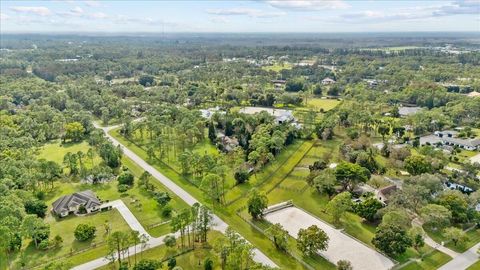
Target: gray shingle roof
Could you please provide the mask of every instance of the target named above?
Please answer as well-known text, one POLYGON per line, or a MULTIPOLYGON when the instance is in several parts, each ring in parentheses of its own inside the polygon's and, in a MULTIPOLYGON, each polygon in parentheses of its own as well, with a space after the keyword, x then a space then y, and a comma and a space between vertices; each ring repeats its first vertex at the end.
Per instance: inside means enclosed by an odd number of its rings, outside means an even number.
POLYGON ((69 208, 79 206, 80 204, 84 205, 87 209, 97 206, 101 206, 101 203, 94 193, 90 190, 85 190, 87 191, 78 192, 68 195, 63 196, 58 199, 52 204, 53 210, 57 215, 65 211, 69 211, 69 208))

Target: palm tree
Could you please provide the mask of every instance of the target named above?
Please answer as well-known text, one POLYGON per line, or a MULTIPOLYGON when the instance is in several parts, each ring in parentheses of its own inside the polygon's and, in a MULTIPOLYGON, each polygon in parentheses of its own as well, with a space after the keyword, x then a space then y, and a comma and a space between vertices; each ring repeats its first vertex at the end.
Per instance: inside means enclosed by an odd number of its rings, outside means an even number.
POLYGON ((83 175, 85 170, 84 165, 82 158, 86 157, 85 156, 85 155, 82 151, 78 151, 76 155, 77 155, 80 167, 81 176, 82 175, 83 175))
POLYGON ((94 162, 94 158, 95 154, 93 148, 89 148, 87 152, 87 157, 90 159, 92 168, 95 166, 94 162))

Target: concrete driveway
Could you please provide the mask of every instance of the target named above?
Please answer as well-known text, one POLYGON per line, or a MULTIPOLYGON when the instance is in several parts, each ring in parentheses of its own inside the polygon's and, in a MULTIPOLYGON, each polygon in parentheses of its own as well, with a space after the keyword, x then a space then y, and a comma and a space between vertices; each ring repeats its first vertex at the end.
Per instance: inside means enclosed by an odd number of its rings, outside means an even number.
POLYGON ((351 262, 354 270, 384 270, 391 269, 395 263, 385 256, 355 239, 343 233, 337 229, 296 207, 289 207, 265 215, 265 219, 274 224, 279 223, 285 228, 292 237, 296 238, 300 229, 315 225, 324 231, 330 238, 327 251, 318 252, 331 262, 335 264, 340 260, 347 260, 351 262))

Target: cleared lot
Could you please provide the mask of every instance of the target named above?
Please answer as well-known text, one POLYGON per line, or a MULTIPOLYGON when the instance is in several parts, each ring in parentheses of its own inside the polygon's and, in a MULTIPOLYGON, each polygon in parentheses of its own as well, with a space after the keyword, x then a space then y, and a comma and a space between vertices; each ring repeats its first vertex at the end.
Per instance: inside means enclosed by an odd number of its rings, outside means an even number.
POLYGON ((280 223, 288 232, 292 237, 296 238, 299 230, 302 228, 306 228, 312 225, 316 225, 327 233, 330 239, 328 249, 319 253, 333 263, 343 260, 347 260, 351 262, 355 270, 369 270, 373 269, 378 270, 385 269, 391 269, 395 263, 385 256, 350 237, 326 223, 307 213, 302 210, 295 207, 288 207, 265 215, 266 219, 273 224, 280 223))
POLYGON ((471 162, 474 163, 480 163, 480 154, 478 154, 470 158, 471 162))

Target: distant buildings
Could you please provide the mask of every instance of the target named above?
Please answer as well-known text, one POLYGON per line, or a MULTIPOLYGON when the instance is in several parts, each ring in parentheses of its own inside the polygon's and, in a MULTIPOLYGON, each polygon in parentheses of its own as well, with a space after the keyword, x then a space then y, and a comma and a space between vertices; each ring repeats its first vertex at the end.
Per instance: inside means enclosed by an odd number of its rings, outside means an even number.
POLYGON ((420 145, 437 145, 439 144, 447 146, 457 147, 472 151, 480 149, 480 139, 478 138, 470 139, 472 138, 458 138, 458 132, 453 130, 446 130, 444 131, 435 131, 433 135, 431 135, 420 137, 420 145))
POLYGON ((386 83, 389 81, 385 80, 369 79, 364 79, 364 80, 369 86, 370 87, 375 87, 379 85, 381 83, 386 83))
POLYGON ((288 81, 284 80, 276 79, 278 80, 272 80, 271 82, 273 85, 275 90, 284 90, 285 88, 286 82, 288 81))
POLYGON ((330 85, 336 83, 336 81, 332 79, 327 77, 328 78, 326 78, 321 81, 322 85, 330 85))
POLYGON ((296 121, 291 110, 279 109, 272 108, 256 107, 245 107, 239 110, 240 113, 249 114, 255 114, 264 111, 276 118, 275 119, 275 123, 277 124, 288 123, 288 122, 295 123, 296 121))
POLYGON ((225 112, 220 110, 219 106, 214 108, 203 109, 199 109, 200 112, 203 118, 207 119, 211 119, 211 118, 214 113, 225 114, 225 112))

